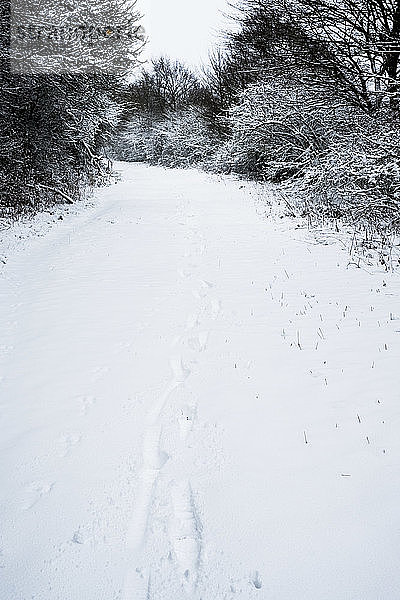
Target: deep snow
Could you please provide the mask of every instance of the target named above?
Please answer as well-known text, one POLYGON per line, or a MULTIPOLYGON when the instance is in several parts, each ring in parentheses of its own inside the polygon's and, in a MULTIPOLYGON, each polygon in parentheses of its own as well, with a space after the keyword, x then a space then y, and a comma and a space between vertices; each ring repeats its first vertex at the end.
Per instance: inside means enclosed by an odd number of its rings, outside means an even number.
POLYGON ((218 180, 201 173, 121 164, 122 182, 98 192, 94 205, 81 207, 53 224, 42 237, 30 236, 20 249, 8 246, 13 232, 4 234, 1 254, 8 256, 0 275, 0 386, 1 396, 0 455, 1 513, 0 598, 6 600, 256 600, 393 600, 400 597, 400 385, 400 284, 398 274, 354 268, 344 247, 327 234, 325 244, 315 244, 314 234, 286 219, 265 218, 266 207, 253 186, 226 179, 218 180))

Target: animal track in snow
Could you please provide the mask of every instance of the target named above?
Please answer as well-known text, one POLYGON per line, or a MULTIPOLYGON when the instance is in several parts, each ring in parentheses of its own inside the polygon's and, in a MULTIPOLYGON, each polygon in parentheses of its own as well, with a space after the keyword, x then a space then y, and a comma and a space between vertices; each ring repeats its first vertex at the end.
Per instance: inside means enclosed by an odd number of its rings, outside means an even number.
POLYGON ((171 542, 177 562, 181 578, 182 584, 187 593, 193 593, 197 584, 199 567, 201 555, 201 524, 197 516, 190 482, 183 481, 175 485, 171 491, 171 496, 173 512, 173 516, 170 523, 170 536, 171 542))
POLYGON ((55 482, 36 481, 29 484, 24 491, 23 496, 21 503, 21 509, 25 511, 30 509, 44 496, 51 492, 55 484, 55 482))
POLYGON ((71 434, 64 435, 59 438, 58 443, 61 458, 62 457, 66 457, 70 452, 73 447, 81 441, 82 437, 80 434, 74 433, 69 433, 71 434))

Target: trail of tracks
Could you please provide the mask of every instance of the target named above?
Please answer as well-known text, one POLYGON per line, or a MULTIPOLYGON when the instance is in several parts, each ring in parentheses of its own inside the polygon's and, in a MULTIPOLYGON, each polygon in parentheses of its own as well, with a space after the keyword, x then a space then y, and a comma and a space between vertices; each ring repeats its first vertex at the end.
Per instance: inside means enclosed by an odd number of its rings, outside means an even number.
MULTIPOLYGON (((137 593, 137 565, 142 562, 141 557, 146 556, 146 539, 152 527, 152 507, 158 494, 157 485, 167 461, 176 461, 175 470, 179 472, 180 462, 186 455, 192 441, 191 436, 198 409, 187 390, 187 382, 207 348, 211 323, 217 319, 221 309, 220 301, 217 296, 214 283, 199 279, 196 272, 201 266, 201 260, 205 250, 204 238, 196 230, 189 230, 190 241, 189 246, 194 249, 182 257, 183 265, 178 270, 179 277, 191 287, 193 305, 187 316, 184 330, 171 342, 170 369, 172 377, 159 397, 150 409, 146 418, 146 428, 144 433, 139 491, 128 533, 128 546, 131 550, 131 568, 128 572, 124 590, 124 599, 129 600, 135 598, 137 593), (163 450, 163 444, 167 444, 166 435, 176 439, 175 456, 170 456, 163 450), (178 398, 175 393, 180 390, 178 398)), ((169 491, 168 501, 169 513, 165 524, 166 534, 175 572, 177 588, 181 587, 191 598, 195 598, 202 556, 202 526, 196 506, 190 477, 169 477, 164 485, 169 491)), ((147 589, 147 597, 152 598, 152 586, 158 566, 156 561, 145 569, 145 578, 140 570, 140 575, 147 589)), ((184 222, 186 215, 182 214, 181 218, 184 222)))

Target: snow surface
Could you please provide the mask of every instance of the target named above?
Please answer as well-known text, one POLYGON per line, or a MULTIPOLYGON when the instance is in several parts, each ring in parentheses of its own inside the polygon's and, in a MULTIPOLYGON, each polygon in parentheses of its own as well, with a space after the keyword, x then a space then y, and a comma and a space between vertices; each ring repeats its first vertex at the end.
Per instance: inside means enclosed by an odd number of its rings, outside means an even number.
POLYGON ((0 460, 1 493, 0 592, 1 600, 256 600, 393 600, 400 597, 400 392, 398 363, 400 355, 400 284, 398 275, 371 268, 367 271, 350 265, 347 251, 327 233, 324 244, 316 244, 314 234, 286 219, 264 218, 269 206, 257 196, 256 187, 228 179, 211 178, 202 173, 120 164, 122 182, 98 192, 94 206, 76 209, 46 229, 44 236, 30 236, 22 246, 1 249, 7 260, 1 271, 0 356, 1 391, 0 460))

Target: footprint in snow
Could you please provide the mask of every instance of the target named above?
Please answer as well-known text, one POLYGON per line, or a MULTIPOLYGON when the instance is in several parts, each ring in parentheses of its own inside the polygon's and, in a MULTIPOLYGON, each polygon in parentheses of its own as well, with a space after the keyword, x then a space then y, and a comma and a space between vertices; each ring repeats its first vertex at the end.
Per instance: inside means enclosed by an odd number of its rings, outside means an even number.
POLYGON ((201 532, 202 528, 199 520, 194 502, 191 486, 189 481, 182 481, 174 485, 171 491, 171 495, 173 512, 173 517, 170 522, 169 527, 170 538, 178 568, 180 572, 182 584, 188 594, 193 594, 197 584, 202 546, 201 532))
POLYGON ((30 509, 40 501, 42 497, 50 493, 54 486, 55 482, 36 481, 29 484, 24 490, 22 499, 21 504, 21 509, 25 511, 30 509))
POLYGON ((80 406, 80 413, 82 416, 86 416, 88 412, 89 409, 95 404, 96 400, 97 399, 93 396, 82 396, 78 398, 80 406))
POLYGON ((203 331, 205 332, 200 332, 197 336, 190 338, 189 337, 188 344, 190 348, 190 349, 196 352, 202 352, 206 349, 209 335, 209 331, 203 331))
POLYGON ((182 383, 188 378, 191 373, 190 369, 185 365, 184 365, 181 356, 175 356, 170 359, 170 364, 174 377, 176 383, 182 383))
POLYGON ((251 582, 257 590, 262 588, 262 581, 260 575, 258 571, 255 571, 251 576, 251 582))
POLYGON ((76 544, 83 545, 93 540, 93 532, 86 531, 84 528, 79 527, 73 534, 71 541, 76 544))

